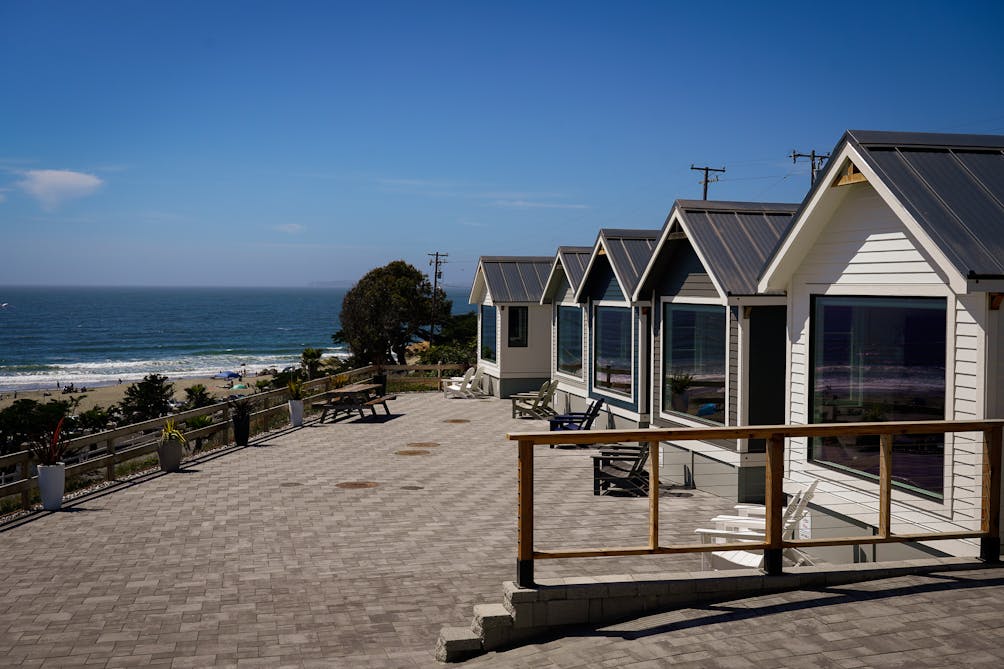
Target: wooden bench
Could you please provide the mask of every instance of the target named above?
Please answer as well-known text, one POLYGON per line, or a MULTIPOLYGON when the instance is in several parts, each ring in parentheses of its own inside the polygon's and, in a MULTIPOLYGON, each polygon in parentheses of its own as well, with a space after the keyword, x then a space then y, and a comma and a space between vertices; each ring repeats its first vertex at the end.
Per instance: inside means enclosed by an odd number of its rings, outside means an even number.
POLYGON ((369 407, 374 415, 376 415, 376 406, 382 405, 384 408, 387 415, 390 415, 389 406, 388 408, 387 401, 398 399, 396 395, 384 395, 386 396, 376 397, 371 399, 364 403, 364 406, 369 407))

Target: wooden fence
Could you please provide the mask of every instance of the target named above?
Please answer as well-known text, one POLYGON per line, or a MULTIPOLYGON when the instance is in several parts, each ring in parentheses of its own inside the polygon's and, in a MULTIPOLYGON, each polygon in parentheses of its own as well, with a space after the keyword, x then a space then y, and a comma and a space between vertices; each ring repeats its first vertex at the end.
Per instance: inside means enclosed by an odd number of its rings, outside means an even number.
POLYGON ((897 422, 739 427, 618 430, 597 430, 585 432, 529 432, 508 434, 507 439, 518 442, 517 521, 517 583, 525 587, 533 586, 533 560, 546 559, 692 553, 735 550, 746 551, 764 550, 764 571, 769 575, 782 574, 783 549, 910 542, 933 540, 980 538, 982 560, 996 562, 1000 559, 1001 450, 1003 420, 977 421, 897 422), (649 443, 648 545, 598 548, 538 551, 534 549, 534 446, 562 444, 611 444, 620 442, 649 443), (665 441, 699 441, 720 439, 766 439, 766 528, 764 541, 661 545, 659 535, 659 443, 665 441), (785 440, 790 438, 855 436, 878 435, 880 439, 879 506, 879 525, 877 534, 813 539, 788 539, 783 536, 782 515, 785 502, 783 490, 785 440), (981 508, 980 530, 975 531, 892 533, 890 517, 892 490, 892 449, 894 435, 943 433, 978 432, 983 434, 981 508))
MULTIPOLYGON (((116 466, 127 461, 145 457, 157 450, 160 432, 166 419, 174 420, 179 426, 196 417, 211 416, 213 424, 184 432, 188 441, 210 437, 222 432, 226 433, 228 442, 233 439, 228 404, 223 402, 217 404, 125 426, 71 440, 68 444, 73 455, 66 469, 67 484, 94 471, 104 469, 104 480, 111 481, 116 479, 116 466)), ((328 392, 343 385, 385 373, 396 382, 410 383, 405 379, 416 378, 410 384, 417 388, 439 386, 443 373, 460 369, 459 365, 416 365, 412 366, 367 366, 304 383, 304 406, 310 407, 311 402, 323 399, 328 392)), ((35 463, 29 450, 0 456, 0 472, 9 471, 0 487, 0 500, 19 494, 21 508, 28 509, 32 506, 32 494, 37 488, 37 476, 32 474, 35 463)), ((288 389, 278 389, 248 396, 261 408, 251 415, 251 435, 269 430, 287 410, 288 389)))

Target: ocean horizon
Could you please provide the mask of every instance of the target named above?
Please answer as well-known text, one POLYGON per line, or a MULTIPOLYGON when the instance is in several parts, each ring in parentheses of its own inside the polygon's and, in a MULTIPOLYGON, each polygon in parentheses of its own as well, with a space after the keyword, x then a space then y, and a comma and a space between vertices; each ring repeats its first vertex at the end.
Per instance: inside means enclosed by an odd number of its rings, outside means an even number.
MULTIPOLYGON (((340 326, 338 316, 347 287, 258 288, 242 287, 82 287, 2 286, 0 294, 0 344, 0 391, 46 389, 71 383, 79 386, 97 386, 138 380, 147 374, 158 373, 173 378, 208 376, 224 370, 245 370, 250 373, 297 364, 304 347, 320 348, 326 356, 346 356, 349 351, 332 343, 331 336, 340 326)), ((455 289, 448 289, 455 313, 465 310, 467 294, 455 289)))

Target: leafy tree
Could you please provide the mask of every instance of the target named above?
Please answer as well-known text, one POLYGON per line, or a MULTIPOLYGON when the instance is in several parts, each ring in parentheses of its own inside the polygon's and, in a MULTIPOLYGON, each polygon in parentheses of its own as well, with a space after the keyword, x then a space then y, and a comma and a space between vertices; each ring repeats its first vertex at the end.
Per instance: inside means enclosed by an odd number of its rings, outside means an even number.
MULTIPOLYGON (((396 360, 398 364, 406 364, 406 347, 416 339, 428 339, 428 327, 432 312, 433 288, 427 277, 416 268, 401 259, 369 272, 345 295, 340 316, 341 328, 333 337, 334 343, 347 344, 356 364, 385 364, 396 360)), ((442 289, 438 289, 438 314, 449 314, 453 305, 442 289)), ((440 324, 446 319, 438 317, 440 324)))
POLYGON ((301 366, 305 373, 308 380, 319 377, 319 371, 322 363, 321 360, 323 352, 321 349, 313 348, 308 347, 304 349, 301 355, 301 366))
POLYGON ((184 389, 186 398, 184 406, 188 409, 193 409, 213 405, 215 401, 204 384, 196 384, 184 389))
POLYGON ((420 354, 420 363, 425 364, 432 364, 443 363, 469 366, 476 363, 477 315, 472 312, 450 316, 443 324, 442 330, 437 336, 437 343, 420 354))
MULTIPOLYGON (((38 438, 43 431, 54 426, 63 418, 69 415, 77 403, 66 400, 51 400, 43 404, 31 399, 20 399, 0 412, 0 454, 6 454, 23 450, 22 445, 38 438)), ((68 430, 73 427, 67 425, 68 430)))
POLYGON ((80 428, 101 431, 106 429, 111 421, 111 416, 110 411, 105 409, 100 406, 95 406, 90 409, 79 414, 78 421, 80 428))
POLYGON ((165 415, 170 411, 169 401, 173 399, 174 391, 173 383, 168 383, 168 377, 154 373, 146 376, 140 381, 129 386, 120 405, 125 418, 131 422, 138 422, 155 418, 165 415))

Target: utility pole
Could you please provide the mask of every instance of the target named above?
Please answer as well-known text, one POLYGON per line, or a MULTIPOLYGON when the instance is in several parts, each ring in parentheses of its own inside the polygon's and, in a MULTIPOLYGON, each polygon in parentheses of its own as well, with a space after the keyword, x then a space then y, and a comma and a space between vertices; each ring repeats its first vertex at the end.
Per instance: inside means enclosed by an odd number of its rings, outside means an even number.
POLYGON ((438 252, 426 254, 430 257, 429 265, 434 267, 433 275, 434 283, 434 287, 432 311, 432 320, 430 328, 430 347, 433 343, 438 311, 438 282, 442 277, 441 265, 444 265, 448 262, 444 259, 449 255, 446 253, 442 253, 438 252))
POLYGON ((703 186, 703 200, 707 200, 708 184, 718 182, 718 176, 709 179, 709 172, 723 173, 727 172, 724 166, 720 169, 712 168, 707 166, 701 167, 697 167, 692 164, 690 168, 691 170, 702 171, 704 176, 700 182, 703 186))
POLYGON ((813 149, 809 154, 799 153, 794 149, 790 155, 793 161, 793 165, 797 163, 798 158, 810 158, 811 170, 811 176, 810 187, 814 184, 818 172, 823 165, 825 160, 829 158, 829 154, 817 154, 813 149))

